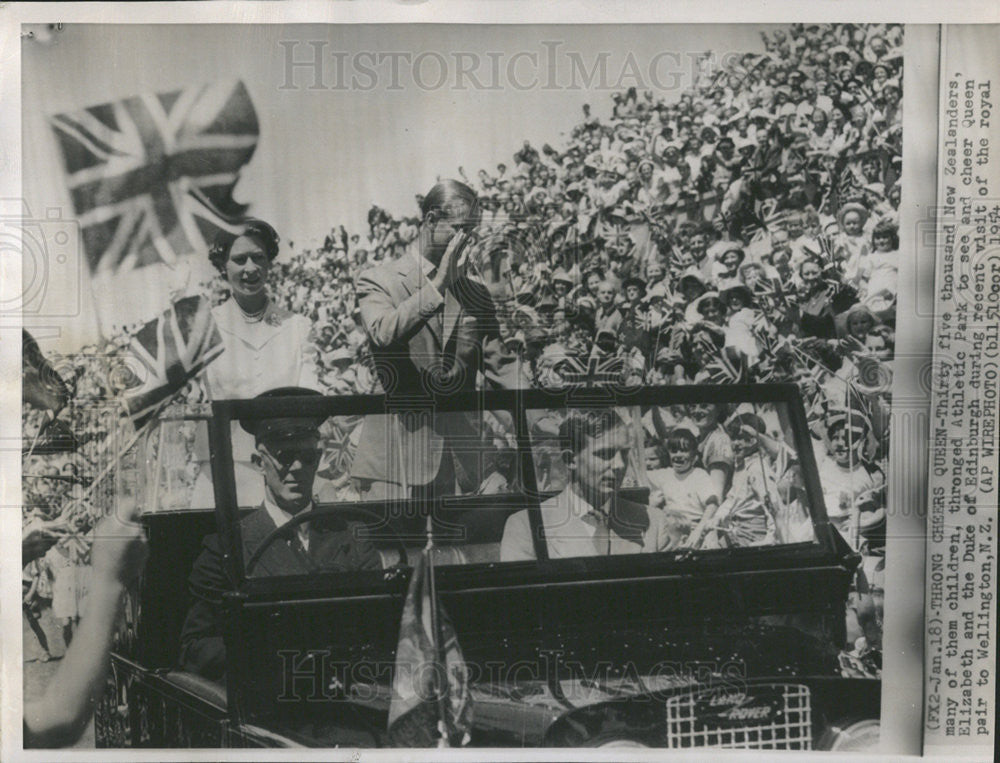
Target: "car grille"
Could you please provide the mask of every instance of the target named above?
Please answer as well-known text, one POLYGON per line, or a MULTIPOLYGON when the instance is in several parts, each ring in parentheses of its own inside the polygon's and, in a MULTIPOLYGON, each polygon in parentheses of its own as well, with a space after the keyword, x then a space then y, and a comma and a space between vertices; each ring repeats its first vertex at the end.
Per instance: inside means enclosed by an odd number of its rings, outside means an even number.
POLYGON ((736 688, 728 687, 689 692, 669 698, 666 702, 666 747, 671 748, 711 747, 743 749, 810 749, 812 742, 810 693, 807 686, 795 684, 762 684, 736 688))

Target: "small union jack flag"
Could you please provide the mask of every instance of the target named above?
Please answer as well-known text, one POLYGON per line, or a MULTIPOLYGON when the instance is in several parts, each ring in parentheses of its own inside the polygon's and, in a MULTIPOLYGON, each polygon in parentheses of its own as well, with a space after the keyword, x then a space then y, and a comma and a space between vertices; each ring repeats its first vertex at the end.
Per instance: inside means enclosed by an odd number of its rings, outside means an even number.
POLYGON ((324 452, 324 459, 318 471, 319 475, 331 480, 341 479, 348 474, 360 439, 362 417, 355 418, 337 418, 323 442, 324 452))
POLYGON ((241 81, 196 86, 168 93, 145 94, 51 117, 51 123, 62 151, 70 196, 82 230, 85 251, 91 274, 114 273, 160 262, 172 266, 182 255, 205 250, 219 228, 231 229, 247 210, 231 196, 241 168, 249 161, 255 150, 260 129, 250 95, 241 81))
POLYGON ((744 359, 731 357, 723 350, 719 350, 705 365, 698 375, 698 381, 710 384, 737 384, 746 381, 746 371, 744 359))
POLYGON ((744 227, 743 234, 753 243, 759 242, 775 230, 784 226, 788 218, 788 210, 778 210, 777 205, 774 199, 764 199, 758 206, 754 221, 744 227))
POLYGON ((571 359, 576 370, 564 371, 561 376, 569 384, 584 386, 598 386, 610 384, 622 383, 626 377, 628 369, 625 359, 617 356, 603 358, 591 357, 585 370, 577 360, 571 359))
POLYGON ((129 415, 138 427, 224 351, 222 338, 210 310, 210 304, 206 298, 197 295, 183 298, 175 302, 159 317, 142 326, 133 336, 127 351, 128 355, 126 376, 113 381, 113 386, 123 388, 122 395, 129 415))

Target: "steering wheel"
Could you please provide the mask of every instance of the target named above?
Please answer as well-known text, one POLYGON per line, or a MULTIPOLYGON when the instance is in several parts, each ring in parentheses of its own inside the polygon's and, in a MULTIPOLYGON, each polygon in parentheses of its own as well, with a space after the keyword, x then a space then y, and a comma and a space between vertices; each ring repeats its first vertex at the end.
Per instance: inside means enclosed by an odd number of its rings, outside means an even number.
MULTIPOLYGON (((245 567, 245 574, 249 577, 265 551, 277 538, 286 533, 291 529, 309 520, 317 515, 331 515, 334 511, 313 508, 295 515, 286 523, 280 527, 277 527, 266 536, 252 554, 245 567)), ((392 529, 391 525, 387 525, 391 531, 399 557, 396 567, 409 566, 408 556, 404 540, 396 530, 392 529)), ((358 507, 347 508, 334 510, 339 514, 355 514, 381 523, 385 519, 376 512, 358 507)))

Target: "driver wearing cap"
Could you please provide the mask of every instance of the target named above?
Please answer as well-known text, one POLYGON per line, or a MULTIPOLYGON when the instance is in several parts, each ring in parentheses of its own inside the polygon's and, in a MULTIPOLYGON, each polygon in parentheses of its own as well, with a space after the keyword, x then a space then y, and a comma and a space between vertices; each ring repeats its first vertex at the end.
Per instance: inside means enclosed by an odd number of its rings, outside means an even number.
MULTIPOLYGON (((270 418, 241 421, 241 426, 255 437, 255 448, 251 461, 264 477, 264 503, 242 519, 239 526, 244 564, 257 557, 247 576, 279 576, 381 568, 380 558, 373 545, 358 535, 359 523, 334 519, 327 515, 320 521, 293 521, 314 507, 312 488, 320 458, 320 427, 324 418, 270 418), (271 538, 276 529, 288 525, 288 531, 271 538)), ((181 669, 220 680, 225 670, 225 647, 222 639, 220 612, 221 593, 234 587, 224 561, 224 548, 218 534, 205 537, 202 551, 191 572, 189 584, 195 599, 182 628, 180 662, 181 669)), ((283 388, 265 393, 258 398, 271 398, 292 395, 319 395, 309 389, 283 388)))

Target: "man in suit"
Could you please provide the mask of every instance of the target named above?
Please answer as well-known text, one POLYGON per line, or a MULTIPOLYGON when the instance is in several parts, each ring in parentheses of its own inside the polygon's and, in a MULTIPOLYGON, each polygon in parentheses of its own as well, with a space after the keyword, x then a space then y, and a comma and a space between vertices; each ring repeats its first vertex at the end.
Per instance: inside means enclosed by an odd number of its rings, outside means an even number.
POLYGON ((492 387, 517 388, 528 384, 516 357, 503 348, 490 288, 499 282, 499 266, 471 277, 468 272, 468 258, 480 214, 475 191, 459 181, 447 180, 436 184, 422 200, 420 231, 413 248, 397 260, 386 262, 360 274, 356 287, 362 321, 372 347, 375 366, 388 400, 408 403, 406 412, 366 417, 351 472, 363 496, 368 499, 450 495, 475 491, 481 482, 481 454, 476 451, 481 425, 477 413, 434 413, 431 396, 475 389, 479 372, 492 387))
MULTIPOLYGON (((254 436, 256 450, 251 460, 264 477, 264 503, 241 520, 239 526, 244 564, 248 564, 263 542, 276 528, 288 525, 288 530, 265 547, 251 569, 246 570, 247 576, 279 576, 381 568, 379 555, 371 543, 358 537, 358 523, 326 518, 296 524, 292 521, 295 516, 313 508, 312 487, 320 459, 319 428, 322 420, 304 418, 271 419, 241 422, 241 426, 254 436)), ((224 561, 225 550, 218 534, 205 537, 202 551, 191 572, 189 583, 195 602, 189 611, 182 629, 180 663, 182 669, 216 680, 221 679, 225 671, 225 648, 222 637, 220 605, 222 592, 235 587, 224 561)), ((265 393, 258 398, 319 393, 299 388, 283 388, 265 393)))
MULTIPOLYGON (((629 460, 630 438, 625 422, 614 409, 593 410, 571 410, 559 427, 559 437, 562 456, 569 473, 569 483, 560 494, 542 503, 540 508, 549 559, 656 552, 667 550, 670 540, 662 512, 619 496, 629 460)), ((511 514, 507 520, 502 537, 500 553, 501 561, 534 560, 536 555, 528 509, 511 514)))

